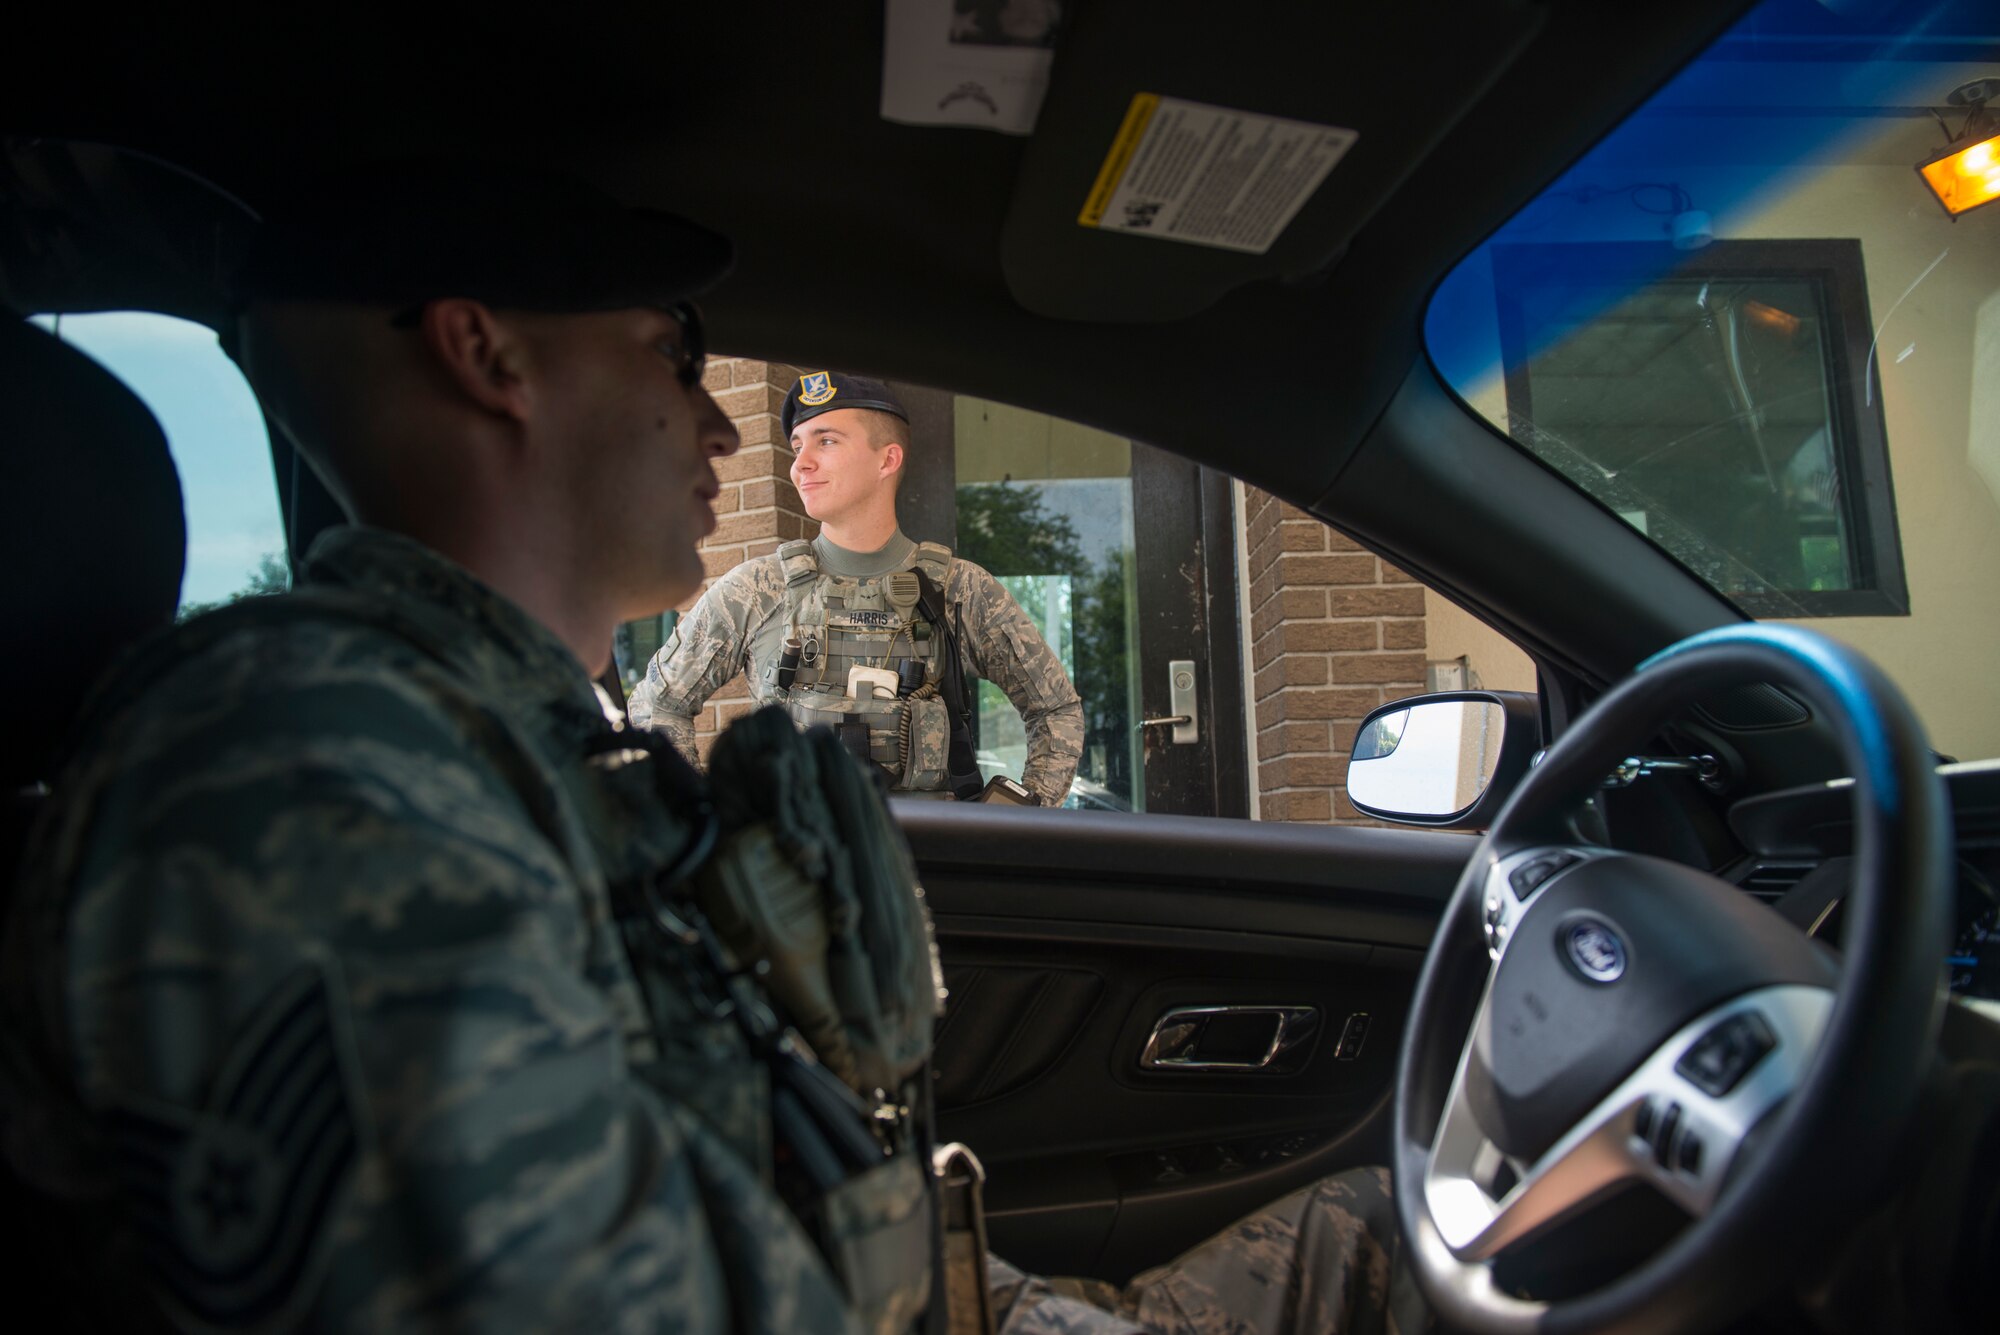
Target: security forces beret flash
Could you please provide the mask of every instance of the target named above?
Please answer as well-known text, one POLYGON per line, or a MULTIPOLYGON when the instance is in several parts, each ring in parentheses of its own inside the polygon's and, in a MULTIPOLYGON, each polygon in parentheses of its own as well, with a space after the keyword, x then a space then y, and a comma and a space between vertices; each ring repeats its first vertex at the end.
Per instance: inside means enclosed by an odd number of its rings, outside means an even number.
POLYGON ((235 284, 238 305, 257 299, 364 303, 401 307, 452 297, 472 298, 494 307, 551 312, 603 311, 642 306, 670 307, 708 288, 730 269, 733 249, 724 237, 674 214, 631 207, 569 173, 454 159, 423 159, 371 164, 327 175, 271 201, 235 284))
POLYGON ((827 371, 804 373, 787 396, 781 412, 782 431, 787 441, 796 426, 826 412, 852 408, 869 409, 886 412, 908 422, 909 414, 885 382, 876 379, 827 371))

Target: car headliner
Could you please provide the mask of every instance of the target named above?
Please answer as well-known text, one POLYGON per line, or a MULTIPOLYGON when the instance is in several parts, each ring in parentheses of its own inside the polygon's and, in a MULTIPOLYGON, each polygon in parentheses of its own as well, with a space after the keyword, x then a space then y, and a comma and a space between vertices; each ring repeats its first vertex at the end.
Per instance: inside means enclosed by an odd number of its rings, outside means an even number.
MULTIPOLYGON (((1367 518, 1402 502, 1396 468, 1342 472, 1365 442, 1374 454, 1402 449, 1394 432, 1370 432, 1422 357, 1421 318, 1431 290, 1452 265, 1710 41, 1745 7, 1743 0, 1623 7, 1586 0, 1351 6, 1182 0, 1096 0, 1074 6, 1035 137, 892 124, 879 118, 881 6, 652 5, 586 18, 402 16, 379 28, 349 13, 195 29, 164 9, 120 21, 116 33, 87 11, 36 16, 58 31, 21 35, 0 110, 7 131, 133 147, 199 175, 257 207, 332 160, 448 149, 570 165, 635 201, 679 210, 734 237, 739 267, 709 301, 713 345, 728 351, 857 369, 1018 403, 1167 447, 1342 522, 1447 590, 1473 595, 1534 650, 1564 643, 1561 628, 1507 613, 1511 597, 1457 553, 1423 551, 1367 518), (1127 104, 1141 90, 1357 129, 1360 141, 1265 258, 1083 231, 1073 220, 1127 104)), ((33 268, 0 249, 0 298, 40 311, 131 307, 135 291, 158 292, 153 307, 214 321, 213 288, 140 277, 161 240, 131 240, 127 261, 33 268)), ((1681 632, 1732 616, 1720 599, 1689 589, 1681 606, 1596 656, 1601 680, 1681 632)), ((172 230, 174 210, 151 208, 154 224, 172 230)))

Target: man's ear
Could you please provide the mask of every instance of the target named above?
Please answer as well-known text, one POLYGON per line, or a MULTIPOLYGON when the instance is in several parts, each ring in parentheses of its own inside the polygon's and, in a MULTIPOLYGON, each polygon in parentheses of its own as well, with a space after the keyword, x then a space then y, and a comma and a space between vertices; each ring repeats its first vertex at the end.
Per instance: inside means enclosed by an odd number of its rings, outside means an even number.
POLYGON ((484 411, 518 421, 527 421, 532 401, 523 372, 524 347, 517 333, 480 302, 460 298, 431 301, 424 306, 419 323, 419 332, 438 369, 452 386, 484 411))
POLYGON ((903 468, 905 461, 905 450, 902 444, 892 441, 882 446, 879 456, 881 475, 886 476, 903 468))

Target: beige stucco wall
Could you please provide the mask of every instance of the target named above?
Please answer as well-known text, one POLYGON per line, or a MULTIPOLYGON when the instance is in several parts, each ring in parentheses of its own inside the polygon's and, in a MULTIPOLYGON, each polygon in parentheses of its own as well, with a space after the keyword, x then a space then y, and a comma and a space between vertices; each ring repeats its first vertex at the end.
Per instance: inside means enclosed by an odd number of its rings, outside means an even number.
POLYGON ((1512 642, 1433 590, 1426 589, 1427 657, 1430 661, 1446 661, 1465 656, 1481 688, 1500 690, 1535 691, 1537 683, 1534 663, 1512 642))
POLYGON ((1882 401, 1911 607, 1908 617, 1832 618, 1797 622, 1850 643, 1876 659, 1910 696, 1939 750, 1966 759, 2000 756, 2000 591, 2000 470, 1992 465, 2000 450, 2000 205, 1953 222, 1922 192, 1908 164, 1886 164, 1828 169, 1746 222, 1739 234, 1748 237, 1839 235, 1861 237, 1876 338, 1882 401))
MULTIPOLYGON (((1824 618, 1796 621, 1856 646, 1883 665, 1911 698, 1939 750, 1966 759, 2000 756, 2000 597, 1994 586, 2000 579, 2000 204, 1951 222, 1924 191, 1911 165, 1935 148, 1936 130, 1925 122, 1901 121, 1842 152, 1849 165, 1819 166, 1737 218, 1717 218, 1716 235, 1723 239, 1854 237, 1862 241, 1870 311, 1877 328, 1877 367, 1911 608, 1909 616, 1824 618)), ((1500 687, 1519 660, 1504 641, 1433 593, 1429 600, 1432 659, 1466 653, 1486 684, 1500 687)), ((1504 430, 1507 410, 1498 370, 1464 392, 1471 405, 1504 430)), ((1631 212, 1632 239, 1649 236, 1659 221, 1631 212)), ((1702 181, 1673 168, 1701 203, 1702 181)), ((1742 197, 1739 177, 1719 193, 1742 197)))

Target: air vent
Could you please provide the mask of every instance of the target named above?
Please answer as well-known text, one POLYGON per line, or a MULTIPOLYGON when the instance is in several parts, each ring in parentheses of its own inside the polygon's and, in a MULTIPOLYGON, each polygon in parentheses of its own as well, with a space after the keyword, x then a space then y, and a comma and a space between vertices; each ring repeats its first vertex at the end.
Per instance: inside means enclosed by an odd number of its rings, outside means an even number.
POLYGON ((1816 868, 1817 863, 1760 863, 1753 866, 1739 877, 1737 882, 1741 888, 1769 906, 1780 900, 1816 868))
POLYGON ((1696 707, 1695 712, 1715 725, 1732 730, 1753 730, 1792 726, 1810 719, 1810 711, 1801 703, 1780 689, 1765 682, 1729 690, 1696 707))

